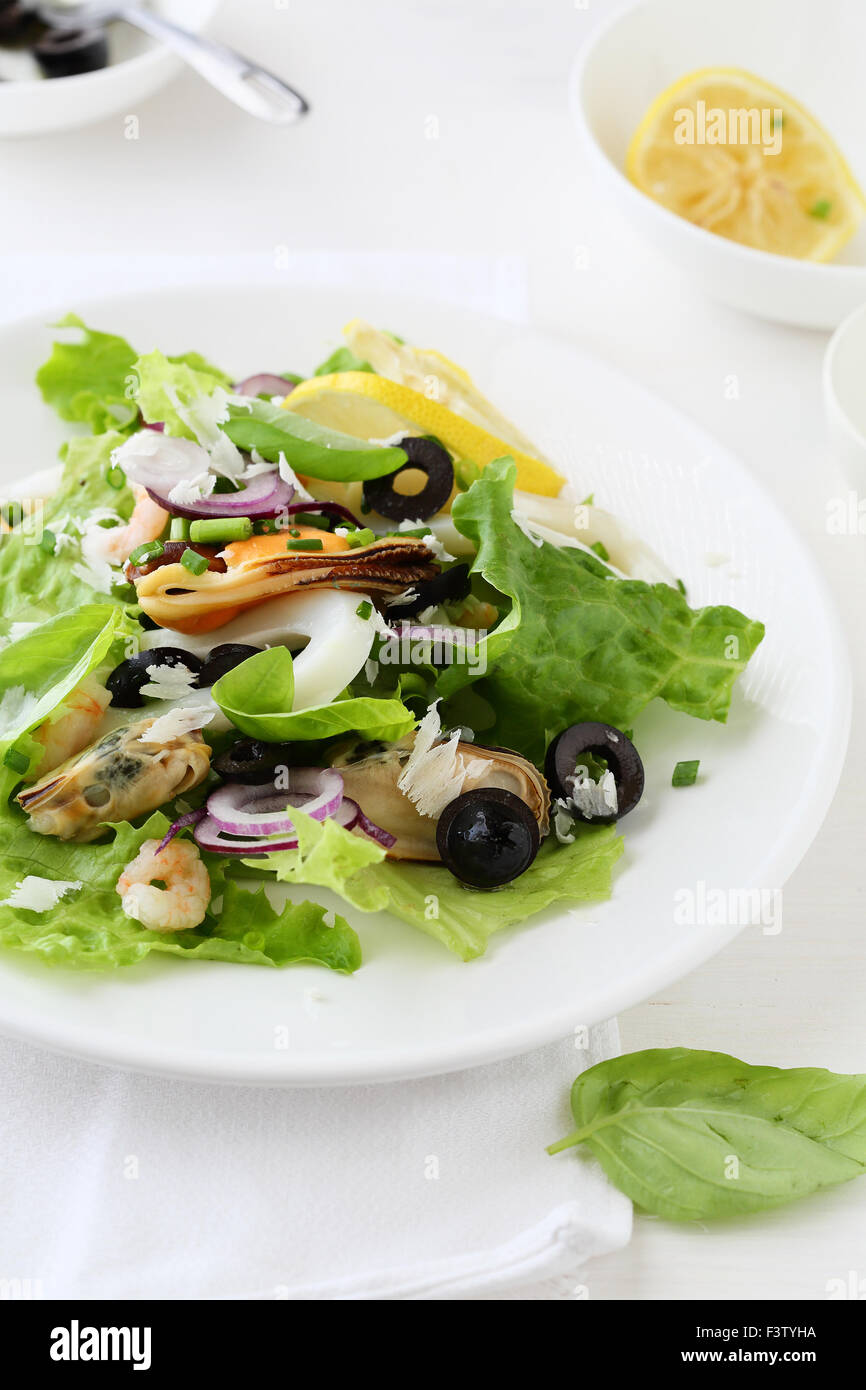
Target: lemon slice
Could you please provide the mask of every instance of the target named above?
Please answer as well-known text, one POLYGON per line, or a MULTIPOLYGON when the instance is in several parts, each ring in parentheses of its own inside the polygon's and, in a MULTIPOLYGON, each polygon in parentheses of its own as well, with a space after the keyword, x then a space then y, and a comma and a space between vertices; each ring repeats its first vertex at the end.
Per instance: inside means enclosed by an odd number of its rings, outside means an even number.
POLYGON ((308 379, 296 386, 284 402, 284 407, 319 423, 359 438, 370 439, 390 438, 399 432, 433 434, 458 458, 472 461, 482 468, 494 460, 509 455, 517 465, 517 486, 522 490, 548 496, 557 496, 565 480, 542 459, 515 444, 516 432, 509 429, 512 438, 506 439, 409 386, 370 372, 342 372, 308 379))
POLYGON ((694 71, 669 87, 652 104, 631 141, 626 160, 627 176, 642 192, 694 224, 746 246, 790 257, 819 261, 830 260, 853 235, 864 211, 864 197, 839 149, 814 117, 791 96, 750 73, 732 67, 694 71))

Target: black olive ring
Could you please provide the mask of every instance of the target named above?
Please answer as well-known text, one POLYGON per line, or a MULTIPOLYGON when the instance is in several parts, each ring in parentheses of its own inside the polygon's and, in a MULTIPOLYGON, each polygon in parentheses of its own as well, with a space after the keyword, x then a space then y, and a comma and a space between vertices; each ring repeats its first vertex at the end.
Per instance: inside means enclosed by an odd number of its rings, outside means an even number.
POLYGON ((363 497, 366 510, 374 510, 384 517, 398 522, 410 520, 425 521, 444 507, 450 497, 454 483, 453 465, 450 456, 441 444, 431 438, 420 436, 410 436, 401 439, 398 446, 407 454, 407 462, 394 472, 385 476, 365 481, 363 485, 363 497), (404 471, 419 470, 427 474, 427 482, 420 492, 408 496, 395 490, 394 482, 404 471))
POLYGON ((587 721, 571 725, 555 737, 548 747, 545 762, 545 776, 555 799, 572 798, 573 788, 570 784, 581 758, 590 753, 604 759, 613 775, 617 791, 617 811, 608 815, 588 815, 577 811, 576 818, 593 823, 611 823, 623 817, 637 805, 643 793, 645 777, 642 761, 630 739, 620 730, 599 721, 587 721))

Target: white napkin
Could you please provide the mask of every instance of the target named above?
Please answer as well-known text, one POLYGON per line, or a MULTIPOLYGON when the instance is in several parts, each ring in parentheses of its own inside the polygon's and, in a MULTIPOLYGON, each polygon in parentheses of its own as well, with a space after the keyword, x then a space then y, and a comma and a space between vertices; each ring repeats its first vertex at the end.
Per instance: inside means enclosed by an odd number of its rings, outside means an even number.
POLYGON ((445 1299, 502 1293, 553 1278, 572 1280, 562 1293, 584 1297, 584 1261, 623 1246, 631 1234, 631 1204, 611 1187, 594 1161, 574 1152, 549 1158, 544 1147, 571 1129, 567 1092, 577 1072, 619 1049, 615 1022, 593 1029, 587 1050, 576 1049, 573 1038, 513 1060, 439 1078, 358 1088, 288 1090, 185 1083, 133 1074, 57 1056, 17 1042, 0 1041, 0 1113, 3 1117, 0 1241, 3 1274, 45 1298, 445 1299))
MULTIPOLYGON (((593 1030, 587 1051, 576 1050, 573 1038, 511 1061, 441 1078, 373 1087, 293 1091, 190 1084, 125 1073, 57 1056, 0 1039, 0 1271, 32 1296, 114 1298, 430 1299, 505 1294, 556 1277, 565 1296, 583 1297, 581 1266, 591 1256, 621 1248, 630 1237, 631 1209, 593 1162, 570 1152, 550 1159, 543 1147, 569 1130, 568 1089, 579 1070, 619 1050, 615 1023, 593 1030)), ((37 257, 11 257, 2 317, 80 305, 90 295, 161 285, 238 281, 334 285, 363 286, 418 293, 519 321, 526 319, 527 273, 520 259, 381 253, 290 253, 277 256, 189 257, 37 257)))

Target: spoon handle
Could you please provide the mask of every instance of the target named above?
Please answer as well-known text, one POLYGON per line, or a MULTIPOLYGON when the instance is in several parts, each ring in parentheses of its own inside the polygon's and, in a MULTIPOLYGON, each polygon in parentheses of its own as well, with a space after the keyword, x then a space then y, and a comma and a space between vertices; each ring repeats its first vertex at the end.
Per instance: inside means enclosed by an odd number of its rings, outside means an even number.
POLYGON ((252 115, 275 124, 291 124, 310 110, 307 101, 285 82, 236 51, 208 38, 188 31, 150 11, 131 5, 119 5, 115 12, 118 17, 152 36, 176 52, 207 81, 229 99, 252 115))

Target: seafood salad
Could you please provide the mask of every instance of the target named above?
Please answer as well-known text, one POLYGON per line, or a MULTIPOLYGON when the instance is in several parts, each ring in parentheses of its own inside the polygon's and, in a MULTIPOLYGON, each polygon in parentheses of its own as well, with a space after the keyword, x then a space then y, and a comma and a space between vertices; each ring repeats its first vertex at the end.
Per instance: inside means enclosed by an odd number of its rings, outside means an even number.
MULTIPOLYGON (((356 928, 315 901, 317 888, 331 889, 358 913, 389 911, 398 930, 420 929, 466 961, 484 952, 492 935, 558 903, 571 907, 610 896, 623 843, 618 822, 640 814, 644 782, 637 717, 656 698, 692 717, 725 722, 734 684, 763 636, 763 625, 730 607, 692 607, 683 585, 640 537, 575 489, 452 361, 357 320, 346 326, 344 344, 308 376, 277 369, 239 380, 198 353, 145 352, 72 316, 36 379, 46 403, 74 426, 58 467, 34 474, 3 502, 0 544, 0 816, 0 945, 62 963, 100 969, 137 963, 150 953, 275 966, 301 960, 352 973, 363 960, 356 928)), ((694 765, 677 764, 678 786, 694 780, 694 765)))

